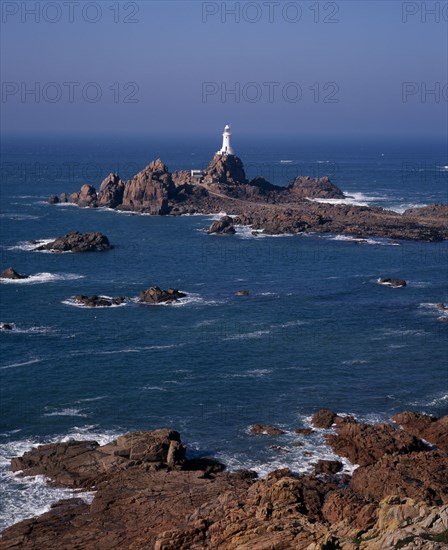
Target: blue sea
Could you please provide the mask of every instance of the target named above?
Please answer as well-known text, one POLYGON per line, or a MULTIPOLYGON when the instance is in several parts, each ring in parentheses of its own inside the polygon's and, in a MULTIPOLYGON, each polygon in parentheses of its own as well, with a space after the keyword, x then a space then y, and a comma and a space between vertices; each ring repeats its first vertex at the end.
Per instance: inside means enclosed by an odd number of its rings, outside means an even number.
MULTIPOLYGON (((448 243, 389 242, 373 237, 363 243, 339 235, 256 237, 241 226, 234 237, 209 236, 204 231, 216 216, 155 217, 45 203, 50 193, 73 192, 86 182, 97 186, 109 172, 118 172, 125 180, 160 156, 171 170, 205 167, 221 143, 206 138, 92 138, 4 139, 1 148, 1 269, 10 266, 33 277, 24 281, 1 283, 1 322, 14 323, 15 331, 1 331, 1 421, 0 434, 1 528, 46 510, 52 502, 73 492, 48 487, 42 478, 21 479, 8 472, 10 458, 40 443, 77 438, 105 442, 124 432, 168 426, 179 431, 191 454, 215 455, 231 469, 251 468, 262 474, 282 465, 304 473, 319 458, 332 456, 319 431, 303 441, 303 447, 295 447, 294 428, 309 425, 311 414, 323 406, 368 421, 388 420, 393 413, 408 409, 439 415, 448 414, 448 325, 434 304, 448 301, 447 275, 448 243), (73 230, 102 231, 115 247, 110 252, 82 254, 33 253, 26 244, 29 239, 50 239, 73 230), (140 291, 154 285, 179 288, 189 295, 174 305, 151 306, 135 303, 140 291), (76 308, 72 299, 77 293, 129 297, 124 306, 99 309, 76 308), (287 433, 277 438, 250 435, 249 428, 254 422, 280 425, 287 433), (376 284, 380 275, 407 279, 408 287, 396 290, 376 284), (286 454, 271 448, 275 443, 290 450, 286 454), (240 289, 249 289, 249 297, 234 296, 240 289)), ((296 175, 327 176, 349 195, 348 202, 380 206, 401 212, 412 206, 448 202, 448 155, 445 144, 427 142, 310 142, 295 138, 267 142, 245 138, 233 143, 251 178, 259 173, 274 183, 287 185, 296 175)))

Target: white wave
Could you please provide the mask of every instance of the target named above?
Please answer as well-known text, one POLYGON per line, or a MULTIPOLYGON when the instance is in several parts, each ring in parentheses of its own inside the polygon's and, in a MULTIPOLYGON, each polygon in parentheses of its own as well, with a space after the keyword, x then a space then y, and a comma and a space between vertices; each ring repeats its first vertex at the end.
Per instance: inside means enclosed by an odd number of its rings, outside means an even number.
POLYGON ((113 355, 121 353, 139 353, 145 351, 161 350, 170 349, 183 346, 183 343, 177 343, 179 344, 158 345, 144 346, 131 348, 127 348, 116 350, 101 351, 85 352, 80 352, 72 355, 86 355, 84 354, 93 355, 113 355))
POLYGON ((368 360, 356 359, 351 359, 353 360, 348 360, 342 361, 342 364, 345 365, 360 365, 369 363, 369 361, 368 360))
MULTIPOLYGON (((95 310, 102 309, 111 309, 116 308, 123 307, 129 304, 129 301, 125 300, 125 301, 119 304, 113 304, 109 306, 89 306, 82 303, 77 302, 74 297, 72 297, 65 300, 61 301, 62 304, 83 309, 95 310)), ((108 296, 101 295, 97 297, 111 300, 112 298, 108 296)))
POLYGON ((266 330, 260 330, 244 333, 235 334, 230 336, 225 337, 224 340, 238 340, 253 339, 262 338, 262 337, 270 334, 272 330, 268 330, 264 329, 266 330))
POLYGON ((12 326, 12 330, 1 330, 1 334, 47 334, 53 332, 53 328, 42 326, 37 326, 29 328, 18 327, 13 323, 7 323, 1 322, 0 327, 3 327, 3 325, 8 324, 12 326))
POLYGON ((11 363, 0 367, 0 370, 3 370, 13 368, 17 368, 34 364, 41 362, 42 360, 38 358, 36 358, 28 361, 22 362, 11 363))
POLYGON ((42 415, 45 416, 50 417, 54 416, 58 416, 81 417, 85 417, 89 416, 86 413, 82 412, 82 409, 72 408, 64 408, 60 409, 57 409, 50 412, 47 412, 42 415))
POLYGON ((366 194, 359 192, 353 192, 343 191, 345 198, 341 199, 321 198, 306 198, 311 202, 316 202, 320 203, 338 205, 338 204, 347 205, 368 206, 372 202, 388 200, 388 198, 384 196, 378 195, 372 195, 366 194))
POLYGON ((156 391, 165 392, 169 391, 167 389, 160 386, 153 386, 149 385, 147 386, 143 386, 142 390, 152 391, 156 391))
POLYGON ((40 246, 48 244, 54 241, 56 239, 54 238, 50 238, 48 239, 35 240, 32 244, 30 241, 22 241, 14 245, 7 247, 8 250, 16 250, 31 251, 35 251, 36 248, 40 246))
POLYGON ((141 302, 136 298, 133 300, 145 306, 152 306, 175 307, 181 307, 195 305, 199 306, 218 305, 222 304, 224 302, 214 299, 207 299, 196 293, 189 293, 184 297, 176 300, 165 302, 161 302, 156 304, 141 302))
POLYGON ((427 206, 427 203, 404 203, 402 204, 389 206, 388 209, 397 213, 401 214, 407 210, 413 208, 419 208, 427 206))
POLYGON ((417 407, 421 408, 430 407, 446 407, 448 403, 448 393, 442 392, 437 394, 432 397, 428 397, 423 399, 419 399, 411 401, 408 403, 410 407, 417 407))
POLYGON ((261 378, 265 377, 273 372, 273 370, 271 369, 252 369, 244 372, 231 375, 229 376, 232 378, 261 378))
POLYGON ((235 236, 241 239, 250 239, 273 238, 282 238, 294 236, 298 235, 291 233, 273 234, 265 233, 263 229, 252 229, 252 226, 246 225, 234 225, 236 231, 235 236))
POLYGON ((400 246, 399 242, 384 239, 376 238, 362 238, 346 235, 333 235, 329 236, 323 235, 322 237, 329 240, 339 241, 352 242, 359 244, 377 245, 388 246, 400 246))
POLYGON ((418 306, 421 308, 432 310, 438 314, 444 316, 448 316, 448 305, 441 302, 439 303, 422 303, 418 306))
POLYGON ((121 432, 104 431, 98 432, 95 425, 89 425, 80 427, 74 427, 67 435, 35 440, 25 439, 0 444, 0 476, 2 483, 2 507, 5 512, 4 516, 0 518, 0 531, 22 520, 40 515, 50 510, 51 505, 62 499, 78 497, 88 503, 92 501, 95 493, 54 487, 48 484, 47 480, 44 476, 20 477, 9 470, 10 461, 13 457, 22 455, 36 445, 61 441, 65 442, 71 440, 95 440, 101 445, 108 443, 117 437, 121 432))
POLYGON ((85 277, 84 275, 80 275, 71 273, 62 274, 54 273, 43 272, 28 276, 26 279, 12 279, 0 278, 0 284, 38 284, 69 280, 75 280, 80 279, 85 277))
POLYGON ((6 219, 10 220, 19 221, 31 220, 40 219, 41 216, 37 216, 28 214, 14 213, 1 213, 0 216, 1 219, 6 219))

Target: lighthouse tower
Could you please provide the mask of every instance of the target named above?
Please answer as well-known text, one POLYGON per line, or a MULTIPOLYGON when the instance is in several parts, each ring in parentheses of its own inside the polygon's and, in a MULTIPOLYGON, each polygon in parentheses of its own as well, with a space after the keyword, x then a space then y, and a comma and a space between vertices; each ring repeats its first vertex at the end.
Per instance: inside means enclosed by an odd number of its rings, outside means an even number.
POLYGON ((223 136, 223 141, 222 148, 216 153, 223 155, 232 155, 234 154, 233 150, 231 146, 230 139, 231 134, 230 127, 229 125, 226 125, 224 129, 223 136))

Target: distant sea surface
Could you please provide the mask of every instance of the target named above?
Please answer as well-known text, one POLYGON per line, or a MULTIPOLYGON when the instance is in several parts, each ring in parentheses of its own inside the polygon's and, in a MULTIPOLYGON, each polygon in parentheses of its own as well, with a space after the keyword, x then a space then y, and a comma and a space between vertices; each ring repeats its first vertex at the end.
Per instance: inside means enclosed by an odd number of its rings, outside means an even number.
MULTIPOLYGON (((294 447, 294 428, 309 424, 311 414, 323 406, 370 421, 386 420, 395 412, 408 409, 440 415, 448 413, 448 324, 434 305, 448 301, 447 274, 448 243, 401 242, 395 246, 374 237, 363 243, 338 235, 312 236, 253 237, 249 229, 240 227, 235 237, 208 236, 204 231, 214 216, 152 217, 45 203, 49 194, 77 191, 84 182, 97 186, 109 172, 117 172, 126 180, 158 156, 173 170, 205 167, 220 145, 219 140, 119 139, 12 139, 2 142, 0 223, 1 231, 1 270, 9 266, 32 276, 29 280, 0 284, 1 322, 14 323, 15 331, 1 331, 1 425, 0 429, 1 527, 46 510, 50 503, 72 492, 47 487, 41 478, 21 479, 8 472, 10 458, 37 444, 71 438, 96 439, 102 443, 124 432, 168 426, 178 430, 191 453, 213 454, 232 468, 253 468, 262 474, 282 465, 306 472, 317 458, 333 456, 318 432, 307 439, 303 447, 294 447), (104 232, 115 247, 108 253, 76 254, 32 253, 25 243, 31 239, 50 239, 72 230, 104 232), (154 285, 179 288, 189 294, 176 305, 147 306, 136 303, 139 291, 154 285), (88 309, 73 305, 75 294, 125 296, 130 299, 121 307, 88 309), (274 439, 249 434, 250 425, 257 422, 279 424, 287 433, 274 439), (380 275, 407 279, 405 289, 392 289, 375 283, 380 275), (292 451, 284 454, 269 447, 274 443, 292 451), (248 297, 234 296, 241 288, 251 291, 248 297)), ((286 185, 297 175, 328 176, 349 195, 348 202, 391 208, 402 213, 408 207, 448 202, 448 155, 444 143, 304 143, 300 140, 264 142, 234 137, 234 146, 250 177, 260 174, 274 183, 286 185)))

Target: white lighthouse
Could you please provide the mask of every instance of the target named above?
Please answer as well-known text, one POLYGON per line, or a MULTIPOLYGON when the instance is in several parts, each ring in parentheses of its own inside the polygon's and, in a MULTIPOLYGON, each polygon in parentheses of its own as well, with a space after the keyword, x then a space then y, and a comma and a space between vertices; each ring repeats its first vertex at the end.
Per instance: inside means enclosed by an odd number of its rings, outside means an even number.
POLYGON ((223 155, 232 155, 234 154, 233 150, 231 146, 230 139, 231 134, 230 127, 229 125, 226 125, 224 129, 223 136, 223 141, 222 148, 216 153, 223 155))

